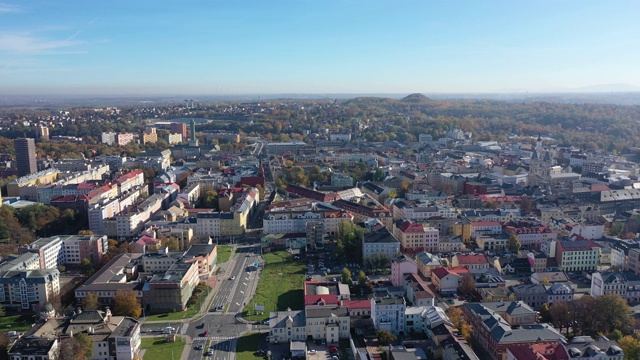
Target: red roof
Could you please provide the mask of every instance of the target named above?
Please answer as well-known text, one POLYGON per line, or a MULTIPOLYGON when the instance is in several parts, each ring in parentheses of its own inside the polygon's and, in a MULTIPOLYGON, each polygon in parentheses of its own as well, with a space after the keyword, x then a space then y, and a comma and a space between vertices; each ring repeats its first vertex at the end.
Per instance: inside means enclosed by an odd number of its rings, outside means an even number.
POLYGON ((424 228, 422 224, 414 223, 408 220, 404 220, 398 227, 398 229, 404 233, 422 233, 424 232, 424 228))
POLYGON ((137 244, 142 245, 149 245, 154 246, 158 244, 159 242, 159 240, 151 237, 147 235, 145 235, 136 241, 137 244))
POLYGON ((431 274, 441 279, 442 278, 449 274, 461 275, 464 274, 469 273, 468 267, 464 266, 453 266, 451 267, 441 267, 433 269, 432 270, 431 274))
POLYGON ((347 307, 349 309, 371 309, 371 302, 368 300, 347 300, 349 301, 344 301, 343 300, 342 305, 347 307))
POLYGON ((481 254, 471 255, 463 254, 459 254, 455 256, 459 264, 463 265, 472 264, 488 264, 489 262, 486 256, 487 255, 481 254))
POLYGON ((305 303, 305 306, 312 305, 316 305, 322 302, 326 305, 339 305, 338 296, 334 294, 327 294, 325 295, 305 295, 304 299, 305 303))

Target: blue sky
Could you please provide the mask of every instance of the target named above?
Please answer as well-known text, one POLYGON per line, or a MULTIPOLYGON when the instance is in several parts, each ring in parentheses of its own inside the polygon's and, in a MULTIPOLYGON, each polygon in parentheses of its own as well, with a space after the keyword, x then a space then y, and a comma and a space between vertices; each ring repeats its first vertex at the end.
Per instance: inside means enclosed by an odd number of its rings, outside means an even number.
POLYGON ((571 90, 598 84, 629 84, 640 87, 640 21, 640 1, 519 1, 426 1, 362 1, 301 0, 291 1, 146 1, 141 0, 75 1, 14 1, 0 0, 0 92, 28 94, 267 94, 290 93, 433 93, 571 90))

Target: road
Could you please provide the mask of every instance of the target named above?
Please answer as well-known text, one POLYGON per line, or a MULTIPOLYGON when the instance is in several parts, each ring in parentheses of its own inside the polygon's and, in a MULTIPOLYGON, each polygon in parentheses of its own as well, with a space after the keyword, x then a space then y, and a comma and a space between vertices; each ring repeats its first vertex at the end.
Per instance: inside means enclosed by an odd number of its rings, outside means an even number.
POLYGON ((260 259, 258 246, 252 245, 248 246, 241 246, 236 249, 236 255, 228 262, 232 269, 227 269, 219 279, 221 283, 212 303, 209 313, 202 319, 189 324, 185 334, 191 337, 193 341, 190 346, 189 359, 200 359, 209 349, 213 350, 213 355, 207 358, 215 360, 231 360, 235 358, 235 348, 238 337, 248 331, 265 330, 266 326, 247 324, 240 321, 236 318, 253 295, 259 278, 259 271, 251 266, 260 259), (196 350, 197 345, 202 345, 204 350, 196 350))

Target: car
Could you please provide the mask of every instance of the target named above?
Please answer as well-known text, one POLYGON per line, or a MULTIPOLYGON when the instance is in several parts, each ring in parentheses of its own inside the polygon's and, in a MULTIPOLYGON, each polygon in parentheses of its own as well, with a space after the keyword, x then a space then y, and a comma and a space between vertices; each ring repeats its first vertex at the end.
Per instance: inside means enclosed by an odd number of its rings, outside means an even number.
POLYGON ((338 350, 339 349, 335 346, 333 345, 329 345, 331 346, 328 346, 328 350, 331 352, 337 352, 338 350))
POLYGON ((193 348, 196 350, 203 350, 204 348, 205 347, 201 344, 197 345, 193 348))
POLYGON ((205 354, 205 356, 211 356, 213 355, 213 351, 212 350, 208 350, 205 354))
POLYGON ((314 349, 312 349, 307 352, 312 355, 317 353, 318 352, 314 349))
POLYGON ((233 276, 228 279, 230 280, 235 280, 235 276, 233 276))

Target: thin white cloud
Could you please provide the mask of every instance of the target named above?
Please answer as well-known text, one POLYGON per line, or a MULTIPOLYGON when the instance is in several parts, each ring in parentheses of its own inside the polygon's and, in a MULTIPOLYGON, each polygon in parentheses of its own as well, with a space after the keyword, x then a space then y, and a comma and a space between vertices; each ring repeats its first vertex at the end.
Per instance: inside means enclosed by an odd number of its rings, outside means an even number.
POLYGON ((65 40, 55 40, 36 37, 30 34, 24 33, 4 33, 0 32, 0 51, 4 51, 13 53, 30 54, 39 54, 51 50, 71 47, 85 44, 85 42, 79 41, 74 41, 72 38, 76 36, 76 34, 65 40))
POLYGON ((25 11, 22 7, 16 5, 5 3, 0 2, 0 14, 7 13, 20 13, 25 11))

